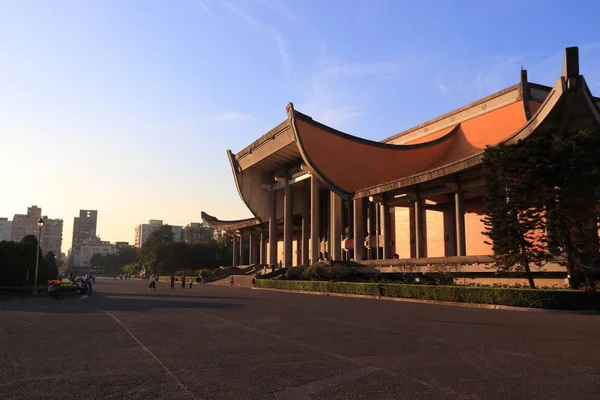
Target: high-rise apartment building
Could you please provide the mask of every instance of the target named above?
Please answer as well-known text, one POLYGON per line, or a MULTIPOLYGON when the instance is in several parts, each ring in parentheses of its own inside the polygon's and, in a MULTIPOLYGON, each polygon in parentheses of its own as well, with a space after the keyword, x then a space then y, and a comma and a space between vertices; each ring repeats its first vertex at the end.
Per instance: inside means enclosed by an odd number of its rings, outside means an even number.
MULTIPOLYGON (((51 251, 58 257, 61 253, 62 241, 63 219, 52 219, 47 216, 42 216, 42 209, 36 206, 32 206, 28 208, 27 214, 15 214, 13 218, 11 234, 9 240, 16 241, 21 241, 25 236, 29 235, 38 236, 38 229, 37 222, 41 217, 44 222, 40 235, 40 246, 44 254, 51 251)), ((0 221, 1 226, 3 221, 0 221)))
POLYGON ((0 218, 0 242, 5 241, 11 241, 12 237, 12 221, 9 221, 8 218, 0 218))
POLYGON ((56 257, 60 257, 62 244, 63 220, 61 219, 51 219, 44 215, 43 219, 44 223, 43 227, 41 231, 40 244, 43 251, 45 253, 52 251, 56 257))
POLYGON ((96 237, 97 217, 97 210, 80 210, 79 217, 74 218, 73 232, 72 243, 72 248, 81 245, 84 241, 89 240, 96 237))
POLYGON ((13 218, 11 240, 17 242, 22 240, 25 236, 30 235, 34 235, 37 239, 38 231, 37 222, 41 216, 42 211, 39 207, 35 206, 28 207, 27 214, 15 214, 13 218))
MULTIPOLYGON (((149 224, 142 224, 138 225, 135 229, 135 247, 141 248, 144 243, 148 238, 150 234, 161 226, 163 226, 163 220, 149 220, 149 224)), ((183 240, 183 226, 170 225, 174 235, 174 241, 179 242, 183 240)))

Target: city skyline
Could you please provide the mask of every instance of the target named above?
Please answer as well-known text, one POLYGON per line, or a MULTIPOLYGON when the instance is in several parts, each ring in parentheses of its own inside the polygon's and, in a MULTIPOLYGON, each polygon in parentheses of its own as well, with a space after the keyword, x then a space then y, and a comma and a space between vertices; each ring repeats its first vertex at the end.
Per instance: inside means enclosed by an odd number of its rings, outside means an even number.
POLYGON ((579 21, 565 29, 547 29, 540 38, 507 28, 531 26, 533 14, 547 26, 560 25, 565 18, 558 3, 465 2, 463 8, 437 2, 408 3, 389 1, 355 2, 319 2, 198 0, 179 2, 136 1, 121 3, 92 1, 79 4, 68 2, 7 2, 0 4, 0 72, 5 78, 0 99, 0 128, 7 151, 2 158, 16 173, 3 175, 0 217, 11 218, 33 203, 43 208, 45 215, 63 219, 63 253, 70 247, 74 219, 80 209, 99 210, 97 233, 103 240, 134 242, 136 225, 158 218, 178 226, 200 221, 201 210, 209 210, 225 220, 251 217, 238 195, 224 151, 238 151, 286 118, 285 107, 288 102, 321 122, 360 137, 377 141, 518 82, 521 65, 529 71, 529 80, 551 86, 560 71, 563 47, 579 46, 582 70, 593 93, 600 93, 600 34, 593 18, 600 6, 587 3, 570 17, 579 21), (339 17, 333 24, 331 14, 339 17))
MULTIPOLYGON (((97 221, 97 225, 101 225, 100 223, 102 214, 97 210, 86 210, 82 209, 72 218, 64 218, 61 216, 50 218, 51 221, 61 220, 62 230, 62 241, 61 252, 67 254, 72 247, 73 231, 74 222, 68 223, 68 221, 72 221, 76 218, 81 216, 81 212, 88 211, 97 211, 99 215, 97 221), (68 224, 70 229, 64 229, 68 224)), ((135 243, 135 230, 140 224, 144 224, 144 222, 140 222, 132 228, 132 238, 113 238, 105 239, 103 235, 96 229, 94 237, 113 243, 122 242, 127 242, 132 245, 135 243)), ((23 216, 23 212, 19 213, 18 212, 11 215, 5 216, 0 216, 0 222, 8 222, 12 223, 15 215, 23 216)), ((183 228, 190 224, 202 224, 202 222, 188 221, 182 224, 169 223, 161 220, 166 225, 175 226, 183 228)), ((44 218, 49 218, 43 207, 39 207, 38 205, 30 205, 25 207, 26 210, 32 207, 44 210, 41 214, 44 218)), ((12 227, 8 232, 8 236, 6 240, 12 240, 10 239, 12 227)), ((150 219, 150 221, 158 219, 156 218, 150 219)), ((61 256, 58 252, 57 256, 61 256)))

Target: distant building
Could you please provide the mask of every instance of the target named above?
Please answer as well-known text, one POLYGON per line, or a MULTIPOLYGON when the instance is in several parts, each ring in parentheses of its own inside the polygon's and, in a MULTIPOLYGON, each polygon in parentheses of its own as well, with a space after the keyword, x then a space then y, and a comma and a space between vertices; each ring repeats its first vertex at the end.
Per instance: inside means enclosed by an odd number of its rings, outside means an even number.
POLYGON ((183 241, 183 226, 171 225, 171 229, 172 229, 174 235, 173 239, 175 242, 179 242, 183 241))
POLYGON ((94 237, 87 240, 84 240, 82 244, 76 246, 72 249, 73 261, 73 267, 90 267, 92 266, 90 261, 93 255, 98 253, 104 256, 110 254, 116 254, 116 247, 108 241, 101 241, 99 237, 94 237))
POLYGON ((116 254, 118 254, 124 249, 135 249, 136 247, 132 245, 129 244, 129 242, 125 242, 121 241, 122 242, 115 242, 115 246, 116 254))
POLYGON ((46 216, 43 217, 44 223, 41 231, 40 244, 42 250, 45 253, 52 251, 55 256, 59 257, 61 253, 62 243, 63 223, 63 219, 51 219, 46 216))
MULTIPOLYGON (((152 232, 159 228, 159 227, 164 225, 162 220, 149 220, 149 224, 141 224, 136 227, 135 232, 135 247, 141 248, 152 232)), ((174 235, 174 241, 179 242, 183 240, 183 227, 175 225, 170 225, 174 235)))
POLYGON ((33 235, 37 238, 38 232, 37 222, 41 216, 42 210, 35 205, 27 208, 27 214, 15 214, 12 223, 12 227, 11 240, 17 242, 22 240, 25 236, 29 235, 33 235))
POLYGON ((196 223, 192 222, 185 227, 183 231, 183 240, 188 244, 208 242, 211 239, 215 239, 215 229, 202 222, 203 223, 196 223))
POLYGON ((12 221, 9 221, 8 218, 0 218, 0 242, 3 241, 11 241, 12 237, 12 221))
POLYGON ((96 237, 97 219, 97 210, 80 210, 79 217, 75 217, 74 220, 72 242, 72 249, 84 243, 84 241, 88 241, 92 238, 96 237))
MULTIPOLYGON (((35 205, 28 208, 27 214, 15 214, 12 223, 11 238, 8 240, 17 241, 21 241, 25 236, 29 235, 38 236, 38 231, 37 222, 41 217, 44 222, 40 235, 40 246, 44 254, 51 251, 58 257, 61 253, 62 241, 63 219, 52 219, 47 216, 41 216, 43 210, 35 205)), ((2 222, 11 222, 9 221, 0 221, 0 227, 2 222)), ((3 232, 3 228, 0 228, 0 232, 3 232)))

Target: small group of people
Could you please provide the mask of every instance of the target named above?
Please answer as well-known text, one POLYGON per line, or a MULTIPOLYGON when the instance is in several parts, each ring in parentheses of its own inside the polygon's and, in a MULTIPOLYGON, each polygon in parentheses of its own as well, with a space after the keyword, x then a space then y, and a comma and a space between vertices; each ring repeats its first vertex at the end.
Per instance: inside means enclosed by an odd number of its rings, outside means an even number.
MULTIPOLYGON (((170 289, 175 289, 175 283, 176 279, 174 275, 172 275, 170 281, 170 289)), ((186 276, 184 275, 182 275, 181 280, 181 288, 184 289, 185 289, 186 285, 186 276)), ((192 289, 193 287, 193 278, 191 277, 190 276, 187 282, 189 285, 189 289, 192 289)))
POLYGON ((78 279, 76 282, 76 286, 77 290, 81 295, 80 299, 81 298, 86 298, 88 297, 88 293, 92 293, 92 287, 95 282, 95 278, 94 276, 90 274, 78 279))
MULTIPOLYGON (((77 291, 80 295, 80 298, 87 298, 92 291, 93 284, 95 283, 95 276, 91 274, 75 279, 75 275, 69 275, 69 280, 74 281, 77 291)), ((58 292, 56 283, 53 281, 48 285, 47 289, 47 293, 57 299, 64 299, 58 292)))
POLYGON ((124 280, 123 279, 127 280, 128 279, 132 279, 132 277, 129 273, 121 274, 119 275, 115 273, 113 277, 113 281, 116 281, 118 276, 119 281, 120 280, 124 280))

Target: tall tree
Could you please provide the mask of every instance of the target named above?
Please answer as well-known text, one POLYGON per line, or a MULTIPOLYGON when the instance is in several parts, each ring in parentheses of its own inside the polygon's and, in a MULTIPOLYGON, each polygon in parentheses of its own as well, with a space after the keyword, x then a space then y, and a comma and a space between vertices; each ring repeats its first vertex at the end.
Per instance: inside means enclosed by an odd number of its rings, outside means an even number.
POLYGON ((152 232, 141 248, 140 255, 140 261, 147 270, 153 271, 157 271, 159 267, 157 256, 157 250, 160 245, 174 242, 174 234, 170 225, 162 225, 152 232))
POLYGON ((26 247, 23 255, 29 272, 29 279, 27 283, 33 285, 35 280, 36 254, 38 255, 38 277, 37 284, 43 283, 47 283, 47 272, 42 250, 38 245, 38 239, 33 235, 26 235, 21 242, 26 245, 26 247))
POLYGON ((45 258, 45 262, 47 271, 47 279, 49 280, 58 278, 58 267, 56 261, 56 257, 54 253, 50 251, 46 254, 45 258))
POLYGON ((543 234, 545 212, 542 202, 534 195, 535 191, 530 188, 538 182, 535 170, 526 168, 527 164, 536 153, 536 146, 526 147, 520 143, 509 148, 503 145, 487 148, 484 154, 483 165, 483 172, 486 192, 485 203, 485 216, 483 220, 486 230, 484 234, 491 238, 497 268, 501 271, 525 271, 530 287, 535 289, 535 284, 531 268, 531 263, 541 263, 547 259, 547 243, 543 234))
POLYGON ((588 287, 594 289, 594 275, 598 270, 594 269, 598 255, 598 225, 600 206, 600 136, 593 131, 574 128, 549 134, 531 136, 526 140, 511 146, 500 146, 487 149, 484 156, 484 172, 486 176, 486 217, 484 221, 488 230, 487 234, 493 241, 495 257, 501 264, 508 265, 520 259, 523 266, 529 260, 542 259, 550 254, 566 256, 571 288, 578 288, 583 279, 588 287), (540 236, 539 231, 546 231, 540 236))

